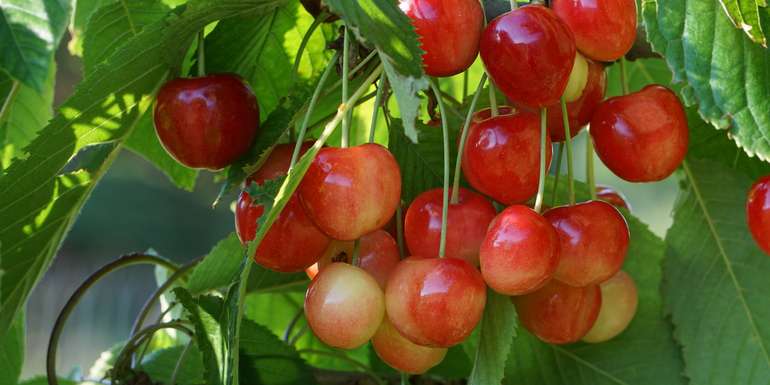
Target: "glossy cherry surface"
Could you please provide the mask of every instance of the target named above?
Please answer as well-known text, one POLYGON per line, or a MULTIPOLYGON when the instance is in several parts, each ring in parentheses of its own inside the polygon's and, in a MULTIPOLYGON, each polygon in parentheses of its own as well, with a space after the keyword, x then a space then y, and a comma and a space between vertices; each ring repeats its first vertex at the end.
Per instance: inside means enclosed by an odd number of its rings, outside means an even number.
POLYGON ((480 3, 476 0, 400 0, 399 5, 401 9, 410 18, 421 43, 421 47, 425 52, 422 57, 425 71, 428 76, 441 77, 456 75, 467 69, 474 61, 478 53, 479 39, 484 26, 484 15, 480 3))
POLYGON ((418 345, 413 343, 399 333, 400 332, 385 318, 371 341, 376 353, 386 364, 399 371, 411 374, 423 374, 431 368, 439 364, 445 357, 447 350, 446 348, 436 348, 418 345))
MULTIPOLYGON (((525 202, 536 194, 539 180, 540 145, 540 127, 539 116, 523 111, 512 114, 500 115, 484 120, 474 122, 470 125, 462 160, 462 170, 469 183, 478 191, 504 204, 511 204, 525 202)), ((552 152, 550 139, 547 140, 546 151, 547 166, 550 165, 552 152)))
POLYGON ((576 52, 574 37, 566 24, 557 17, 550 9, 537 5, 529 5, 511 11, 500 16, 489 22, 482 35, 479 48, 481 57, 492 81, 514 104, 537 108, 547 106, 558 101, 565 89, 571 72, 576 52))
POLYGON ((627 53, 635 41, 637 28, 636 0, 553 0, 551 6, 553 10, 572 30, 578 50, 592 59, 607 62, 615 61, 627 53))
MULTIPOLYGON (((478 258, 479 248, 484 237, 488 226, 496 214, 495 208, 485 197, 461 187, 458 192, 458 203, 450 203, 448 208, 446 246, 445 255, 447 257, 463 259, 475 266, 478 265, 478 258)), ((427 257, 437 257, 439 253, 440 233, 441 233, 443 189, 438 188, 424 192, 415 198, 407 210, 405 218, 404 236, 411 255, 417 255, 427 257)))
POLYGON ((386 307, 389 320, 402 335, 418 345, 437 347, 447 347, 460 343, 469 336, 481 318, 486 302, 486 290, 484 282, 478 270, 464 260, 453 258, 434 258, 410 257, 400 262, 389 278, 386 289, 386 307))
MULTIPOLYGON (((370 274, 378 283, 383 290, 390 274, 400 260, 397 243, 387 231, 381 230, 377 230, 365 235, 360 238, 358 260, 358 266, 370 274)), ((308 276, 312 279, 318 271, 322 270, 327 266, 335 262, 340 262, 351 263, 354 250, 354 241, 346 241, 332 240, 321 258, 318 262, 316 267, 315 272, 308 272, 308 276)))
POLYGON ((600 285, 602 296, 602 302, 598 317, 593 326, 583 338, 584 342, 595 343, 603 342, 613 338, 625 330, 631 322, 636 312, 638 303, 638 295, 636 286, 631 276, 621 270, 609 280, 600 285))
POLYGON ((384 296, 382 291, 375 280, 363 270, 346 263, 335 263, 322 270, 311 283, 308 288, 304 304, 305 315, 309 326, 317 337, 326 344, 337 348, 350 349, 356 348, 366 343, 375 333, 379 327, 385 315, 384 296))
POLYGON ((521 296, 512 297, 520 322, 526 329, 545 342, 555 344, 565 344, 577 342, 589 331, 597 319, 602 301, 602 294, 598 284, 585 287, 573 287, 552 279, 545 287, 532 293, 521 296))
POLYGON ((380 228, 388 222, 395 212, 400 200, 401 186, 401 179, 399 167, 391 153, 379 144, 364 144, 347 148, 322 148, 308 170, 298 189, 299 195, 308 215, 319 228, 332 238, 343 240, 353 240, 380 228))
MULTIPOLYGON (((295 272, 304 269, 318 261, 329 244, 330 240, 324 233, 319 230, 307 216, 296 194, 289 199, 286 206, 265 236, 255 252, 254 258, 257 263, 270 269, 283 272, 295 272)), ((254 205, 250 196, 245 190, 240 195, 236 206, 235 217, 236 232, 243 244, 255 238, 257 228, 257 221, 265 211, 261 205, 254 205)), ((294 144, 280 144, 275 147, 262 167, 247 179, 247 183, 255 182, 261 185, 264 181, 284 175, 288 169, 294 144)), ((304 143, 303 151, 310 147, 310 143, 304 143)))
POLYGON ((569 285, 580 287, 597 284, 606 281, 619 271, 625 259, 629 241, 629 230, 625 220, 615 207, 603 201, 589 201, 570 206, 563 206, 550 209, 544 213, 544 217, 553 225, 559 237, 560 249, 560 262, 555 274, 554 278, 569 285))
POLYGON ((485 281, 493 290, 506 295, 520 295, 539 289, 551 279, 559 263, 559 240, 555 230, 545 218, 530 208, 522 205, 514 205, 503 210, 492 222, 482 244, 479 256, 481 272, 485 281))
POLYGON ((746 210, 748 222, 748 226, 754 239, 762 250, 770 256, 770 174, 758 180, 751 188, 748 197, 746 205, 746 210))
POLYGON ((618 176, 632 182, 650 182, 662 180, 672 174, 681 163, 686 155, 689 137, 686 115, 681 103, 675 94, 667 88, 657 85, 650 85, 638 92, 608 99, 598 106, 591 120, 591 134, 597 154, 606 166, 618 176))
POLYGON ((159 91, 154 109, 154 125, 161 143, 168 153, 180 163, 188 167, 216 170, 222 169, 237 159, 249 149, 258 131, 260 121, 257 100, 249 86, 239 77, 233 74, 219 74, 195 78, 178 78, 165 83, 159 91))
POLYGON ((607 186, 602 186, 600 185, 596 187, 596 194, 598 199, 606 202, 618 208, 622 208, 630 210, 631 208, 626 197, 619 191, 611 187, 607 186))
MULTIPOLYGON (((604 70, 604 65, 598 62, 588 60, 588 75, 586 85, 578 99, 572 102, 567 103, 567 107, 571 136, 573 137, 578 134, 583 127, 589 123, 594 112, 604 98, 606 86, 606 74, 604 70)), ((548 126, 551 139, 554 142, 561 142, 565 140, 565 134, 561 106, 559 102, 548 106, 547 111, 548 126)))

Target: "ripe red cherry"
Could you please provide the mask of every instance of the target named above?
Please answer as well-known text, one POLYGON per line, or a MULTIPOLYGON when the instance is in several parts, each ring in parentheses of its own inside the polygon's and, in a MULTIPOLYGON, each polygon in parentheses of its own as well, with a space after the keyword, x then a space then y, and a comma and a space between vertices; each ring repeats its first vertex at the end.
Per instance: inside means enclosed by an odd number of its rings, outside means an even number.
POLYGON ((180 78, 172 80, 163 85, 159 91, 154 109, 154 122, 156 131, 161 143, 168 153, 180 163, 188 167, 216 170, 222 169, 237 159, 249 149, 257 133, 259 126, 259 110, 256 98, 249 86, 238 76, 233 74, 218 74, 195 78, 180 78))
MULTIPOLYGON (((265 236, 255 252, 254 258, 257 263, 270 269, 283 272, 294 272, 303 270, 314 263, 320 258, 330 242, 329 238, 315 226, 313 222, 307 217, 296 193, 289 200, 286 206, 265 236)), ((246 243, 254 239, 257 229, 257 221, 264 212, 263 206, 253 204, 250 195, 245 191, 240 194, 236 207, 235 216, 236 231, 242 243, 246 243)), ((262 167, 248 178, 247 183, 255 182, 261 185, 265 181, 283 175, 287 172, 293 150, 295 144, 281 144, 276 146, 262 167)), ((303 151, 310 147, 310 143, 304 143, 303 151)))
POLYGON ((410 341, 400 334, 385 317, 377 332, 374 336, 371 341, 375 351, 380 358, 390 366, 399 371, 411 374, 422 374, 438 364, 443 360, 447 352, 447 348, 436 348, 418 345, 410 341))
MULTIPOLYGON (((604 70, 604 65, 598 62, 588 60, 588 76, 586 85, 581 95, 577 100, 567 103, 567 107, 571 136, 573 137, 578 134, 583 127, 589 123, 595 110, 604 98, 606 86, 606 74, 604 70)), ((561 142, 565 140, 565 133, 560 102, 549 105, 547 111, 548 117, 548 126, 551 140, 554 142, 561 142)))
POLYGON ((304 308, 308 324, 314 333, 320 340, 329 345, 337 348, 350 349, 356 348, 366 343, 375 333, 379 327, 385 315, 384 297, 382 291, 374 279, 362 269, 345 263, 333 263, 318 274, 309 286, 305 297, 304 308))
MULTIPOLYGON (((397 243, 387 231, 377 230, 360 238, 358 257, 358 266, 370 274, 378 283, 383 290, 390 274, 400 260, 397 243)), ((314 270, 306 271, 311 279, 320 271, 335 262, 351 263, 354 250, 354 242, 333 240, 329 245, 321 258, 317 263, 314 270)))
POLYGON ((635 41, 637 25, 636 5, 635 0, 554 0, 551 4, 553 11, 572 29, 578 50, 592 59, 607 62, 615 61, 627 53, 635 41))
POLYGON ((545 342, 555 344, 565 344, 577 342, 589 331, 597 319, 602 301, 602 293, 598 285, 593 285, 585 287, 573 287, 552 279, 545 287, 532 293, 521 296, 512 297, 520 322, 526 329, 545 342))
POLYGON ((485 281, 493 290, 506 295, 520 295, 539 289, 551 279, 559 263, 559 240, 555 230, 546 219, 530 208, 522 205, 516 205, 505 208, 492 222, 482 244, 479 255, 481 272, 485 281))
POLYGON ((621 270, 609 280, 600 285, 602 301, 597 320, 589 331, 581 340, 591 343, 597 343, 606 341, 611 339, 618 335, 626 329, 632 320, 636 312, 638 301, 637 289, 633 279, 628 274, 621 270))
MULTIPOLYGON (((461 187, 458 193, 459 203, 450 203, 448 209, 445 257, 463 259, 475 266, 478 265, 478 258, 479 248, 484 237, 488 226, 497 213, 494 207, 485 197, 461 187)), ((427 257, 438 257, 442 217, 442 206, 443 189, 437 188, 422 193, 413 201, 406 212, 404 232, 404 236, 411 254, 427 257)))
POLYGON ((544 216, 553 226, 559 236, 560 250, 560 263, 553 278, 572 286, 581 287, 602 283, 614 275, 621 269, 627 252, 629 239, 629 230, 624 218, 614 206, 602 201, 589 201, 570 206, 556 207, 545 212, 544 216))
POLYGON ((418 345, 436 347, 448 347, 460 343, 469 336, 481 318, 486 301, 486 291, 484 282, 478 270, 464 260, 453 258, 426 258, 414 256, 401 261, 391 274, 386 287, 386 308, 389 319, 395 328, 406 338, 418 345))
POLYGON ((596 189, 597 198, 610 204, 618 208, 630 209, 630 205, 628 203, 626 197, 622 193, 611 187, 607 186, 597 186, 596 189))
POLYGON ((677 96, 671 90, 659 85, 650 85, 638 92, 623 96, 611 98, 600 104, 591 120, 590 132, 598 155, 606 166, 618 176, 632 182, 650 182, 662 180, 672 174, 684 159, 688 147, 689 135, 685 112, 677 96))
POLYGON ((770 256, 770 174, 758 180, 751 188, 748 197, 746 205, 746 210, 749 228, 753 237, 761 249, 770 256))
POLYGON ((550 9, 537 5, 531 5, 522 7, 502 15, 489 22, 481 37, 479 49, 481 57, 492 81, 513 103, 534 108, 544 107, 557 102, 566 88, 576 54, 575 40, 567 25, 556 16, 550 9))
MULTIPOLYGON (((539 174, 540 150, 540 124, 538 115, 524 111, 512 114, 499 115, 470 125, 462 160, 463 173, 470 184, 477 190, 504 204, 511 204, 525 202, 537 193, 539 174)), ((547 168, 550 164, 552 152, 549 138, 546 148, 547 168)))
POLYGON ((380 228, 387 223, 393 215, 400 200, 401 186, 401 178, 398 165, 392 154, 379 144, 365 144, 348 148, 322 148, 311 165, 298 189, 299 195, 308 215, 321 230, 334 239, 345 240, 353 240, 380 228))

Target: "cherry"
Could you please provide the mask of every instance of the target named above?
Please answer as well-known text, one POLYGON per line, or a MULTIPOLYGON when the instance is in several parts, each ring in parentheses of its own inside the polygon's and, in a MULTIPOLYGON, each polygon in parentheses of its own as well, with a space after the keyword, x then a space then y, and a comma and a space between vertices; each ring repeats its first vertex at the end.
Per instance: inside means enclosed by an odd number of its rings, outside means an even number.
MULTIPOLYGON (((474 122, 470 125, 462 160, 462 170, 469 183, 477 190, 504 204, 511 204, 525 202, 536 194, 538 186, 540 155, 540 120, 537 115, 526 111, 522 111, 511 114, 501 115, 484 120, 474 122)), ((546 148, 547 168, 550 164, 552 152, 549 139, 546 148)))
POLYGON ((637 289, 633 279, 626 273, 621 270, 609 280, 600 285, 602 302, 597 320, 589 331, 581 340, 591 343, 603 342, 611 339, 618 335, 627 328, 634 316, 637 308, 638 300, 637 289))
POLYGON ((534 108, 544 107, 559 101, 567 85, 576 53, 575 40, 567 25, 556 16, 550 9, 537 5, 529 5, 511 11, 500 16, 489 22, 482 35, 479 47, 480 55, 492 81, 513 103, 534 108))
POLYGON ((553 0, 551 6, 553 10, 572 30, 578 50, 592 59, 607 62, 618 60, 630 50, 636 38, 637 18, 635 0, 553 0))
POLYGON ((308 288, 305 299, 304 308, 308 324, 316 336, 325 343, 333 347, 348 349, 356 348, 366 343, 375 333, 383 320, 385 313, 384 297, 382 291, 375 280, 362 269, 345 263, 333 263, 321 271, 311 283, 308 288))
POLYGON ((340 240, 353 240, 384 226, 393 215, 400 200, 401 186, 401 178, 398 165, 392 154, 380 145, 370 143, 348 148, 323 148, 314 159, 298 189, 302 203, 308 215, 321 230, 331 237, 340 240))
MULTIPOLYGON (((320 258, 330 242, 329 238, 315 226, 311 220, 307 217, 296 193, 289 200, 286 206, 265 236, 255 252, 254 258, 257 263, 270 269, 283 272, 296 272, 306 268, 314 263, 320 258)), ((257 221, 264 213, 263 206, 254 204, 248 192, 244 191, 240 195, 236 206, 235 217, 236 231, 241 242, 246 243, 254 239, 257 229, 257 221)), ((275 147, 261 168, 248 178, 247 183, 254 182, 261 185, 265 181, 286 174, 295 144, 280 144, 275 147)), ((312 143, 305 143, 302 147, 304 152, 312 143)))
POLYGON ((453 258, 428 258, 413 256, 400 262, 391 274, 386 287, 386 307, 389 320, 400 333, 415 344, 434 347, 449 347, 459 343, 469 336, 481 318, 486 301, 486 291, 484 282, 478 270, 464 260, 453 258))
POLYGON ((607 186, 597 186, 596 189, 597 198, 610 204, 618 208, 622 208, 630 210, 630 206, 626 198, 622 193, 611 187, 607 186))
POLYGON ((447 348, 436 348, 418 345, 410 341, 401 334, 401 333, 385 318, 371 341, 375 351, 380 358, 390 366, 399 371, 411 374, 422 374, 438 364, 443 360, 447 352, 447 348))
MULTIPOLYGON (((604 65, 598 62, 587 60, 588 64, 588 74, 586 84, 579 98, 572 102, 567 103, 567 107, 571 136, 577 135, 584 126, 589 123, 596 108, 604 98, 606 85, 606 75, 604 69, 604 65)), ((552 142, 561 142, 565 140, 565 134, 561 106, 559 102, 548 106, 547 111, 548 126, 552 142)))
POLYGON ((572 102, 578 99, 582 94, 587 84, 589 68, 588 62, 584 56, 577 52, 575 56, 574 61, 566 87, 563 93, 563 97, 565 98, 565 102, 572 102))
POLYGON ((479 41, 484 25, 484 15, 480 3, 476 0, 400 0, 399 6, 411 20, 420 41, 421 47, 425 52, 422 57, 424 67, 427 75, 437 77, 444 77, 459 74, 468 68, 475 60, 478 53, 479 41))
POLYGON ((752 187, 749 192, 746 206, 746 213, 748 221, 748 226, 754 239, 762 250, 770 256, 770 174, 758 180, 752 187))
POLYGON ((236 160, 249 149, 258 131, 259 125, 259 110, 256 98, 249 86, 238 76, 233 74, 217 74, 203 77, 174 79, 164 84, 159 91, 154 109, 154 121, 156 132, 162 145, 173 158, 187 167, 219 170, 236 160))
POLYGON ((553 225, 559 237, 560 249, 560 260, 559 265, 553 277, 571 286, 582 287, 601 283, 615 275, 621 268, 627 252, 629 239, 629 230, 624 218, 614 206, 602 201, 589 201, 570 206, 565 206, 553 208, 544 213, 544 217, 553 225))
POLYGON ((559 238, 554 229, 546 219, 530 208, 522 205, 516 205, 505 208, 492 222, 482 244, 479 255, 481 272, 485 281, 493 290, 506 295, 520 295, 539 289, 551 279, 559 263, 559 238))
MULTIPOLYGON (((494 207, 485 197, 461 187, 458 192, 459 203, 450 203, 448 209, 445 257, 464 259, 472 265, 478 265, 479 246, 484 238, 488 226, 497 213, 494 207)), ((443 189, 438 188, 424 192, 415 198, 407 210, 405 218, 404 236, 411 255, 417 255, 427 257, 437 257, 439 253, 439 247, 441 230, 443 189)))
POLYGON ((676 95, 668 89, 659 85, 650 85, 638 92, 609 99, 600 104, 591 120, 590 131, 598 155, 605 165, 619 177, 632 182, 649 182, 662 180, 672 174, 681 163, 686 155, 689 138, 687 120, 684 109, 676 95))

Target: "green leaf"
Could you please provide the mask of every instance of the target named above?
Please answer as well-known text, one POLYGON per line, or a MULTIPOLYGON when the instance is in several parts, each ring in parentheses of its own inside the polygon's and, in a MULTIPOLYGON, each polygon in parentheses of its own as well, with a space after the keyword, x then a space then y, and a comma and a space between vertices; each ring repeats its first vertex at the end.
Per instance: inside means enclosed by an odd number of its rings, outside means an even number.
POLYGON ((240 375, 244 383, 257 383, 265 385, 280 385, 303 384, 312 385, 317 383, 310 368, 293 347, 285 344, 266 328, 246 319, 242 326, 240 341, 241 367, 240 375))
POLYGON ((770 259, 760 251, 752 239, 747 227, 745 213, 745 200, 752 180, 726 165, 711 161, 688 158, 684 164, 683 184, 675 211, 674 222, 666 237, 667 247, 663 290, 675 329, 675 336, 683 348, 686 374, 693 384, 763 384, 770 376, 770 301, 767 295, 767 278, 770 273, 770 259))
POLYGON ((716 1, 684 0, 643 0, 642 10, 647 36, 655 51, 663 54, 674 73, 674 81, 685 83, 681 93, 688 105, 698 105, 700 114, 711 124, 718 128, 728 129, 737 144, 749 153, 770 161, 770 102, 770 72, 766 71, 770 63, 770 51, 754 43, 742 32, 734 27, 716 1))
MULTIPOLYGON (((24 381, 18 384, 20 385, 48 385, 49 383, 47 377, 41 376, 37 376, 39 377, 34 377, 24 381)), ((78 385, 78 382, 66 379, 59 378, 58 381, 59 385, 78 385)))
POLYGON ((180 359, 183 358, 178 370, 176 380, 176 384, 181 385, 192 385, 204 383, 204 379, 203 366, 204 368, 203 355, 194 343, 189 348, 184 357, 180 357, 186 346, 176 346, 161 350, 154 351, 144 357, 138 369, 148 374, 153 381, 165 384, 170 384, 173 373, 180 359))
POLYGON ((238 273, 244 251, 243 246, 235 233, 230 233, 226 238, 217 243, 204 259, 194 268, 187 284, 187 289, 194 295, 229 285, 234 279, 238 273))
POLYGON ((496 384, 501 382, 504 376, 505 365, 515 336, 517 326, 515 309, 508 296, 501 295, 488 289, 487 302, 481 323, 478 347, 476 352, 474 365, 467 384, 473 385, 496 384))
POLYGON ((67 26, 70 10, 69 2, 64 0, 1 0, 0 5, 0 69, 4 70, 14 78, 38 92, 43 93, 46 79, 48 78, 54 52, 67 26))
POLYGON ((436 366, 430 369, 427 373, 429 375, 451 380, 465 379, 472 370, 473 364, 461 345, 457 345, 449 348, 443 361, 436 366))
POLYGON ((24 312, 19 312, 14 320, 8 333, 0 342, 0 383, 5 384, 16 384, 19 380, 24 360, 25 344, 25 321, 24 312))
POLYGON ((173 292, 188 315, 188 320, 193 324, 195 333, 195 342, 203 357, 203 375, 206 384, 216 385, 222 383, 220 376, 220 368, 219 363, 223 362, 223 354, 221 342, 222 338, 218 321, 214 316, 201 309, 188 291, 182 288, 176 288, 173 292))
POLYGON ((96 10, 110 1, 111 0, 76 0, 72 2, 73 4, 73 10, 72 17, 70 21, 69 30, 71 38, 68 47, 71 54, 75 56, 82 56, 83 34, 87 24, 91 16, 96 10))
POLYGON ((416 126, 416 121, 419 114, 421 101, 420 92, 427 89, 429 84, 427 78, 423 76, 417 78, 399 73, 391 63, 381 54, 382 60, 388 81, 396 97, 401 119, 403 123, 403 130, 405 135, 413 141, 417 141, 419 135, 416 126))
POLYGON ((760 9, 760 7, 767 7, 766 0, 720 0, 722 6, 735 27, 742 30, 756 43, 760 44, 767 48, 767 41, 762 28, 760 12, 767 12, 767 9, 760 9))

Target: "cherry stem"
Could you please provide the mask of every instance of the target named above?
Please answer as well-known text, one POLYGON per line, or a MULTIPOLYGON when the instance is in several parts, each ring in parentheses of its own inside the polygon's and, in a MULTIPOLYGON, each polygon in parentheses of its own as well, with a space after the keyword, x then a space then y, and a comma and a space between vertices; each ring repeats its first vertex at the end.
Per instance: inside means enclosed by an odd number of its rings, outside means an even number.
POLYGON ((596 187, 594 167, 594 150, 591 136, 587 130, 586 135, 586 178, 588 185, 591 199, 593 200, 597 199, 596 187))
POLYGON ((546 172, 546 157, 547 135, 548 135, 547 128, 547 107, 542 107, 540 114, 541 131, 540 140, 540 161, 539 165, 540 169, 537 194, 534 209, 536 212, 540 213, 542 209, 544 195, 546 172))
POLYGON ((322 74, 315 89, 301 126, 299 131, 290 163, 290 168, 292 168, 296 163, 300 155, 301 149, 311 116, 320 96, 322 90, 329 76, 337 61, 339 53, 335 53, 322 74))
POLYGON ((10 107, 14 100, 17 94, 20 87, 20 82, 13 79, 11 87, 3 103, 2 107, 0 107, 0 126, 5 122, 7 117, 9 114, 11 108, 10 107))
POLYGON ((463 73, 463 86, 462 101, 464 102, 468 95, 469 87, 469 73, 466 69, 463 73))
POLYGON ((467 113, 466 118, 461 133, 460 141, 458 147, 458 153, 455 166, 455 170, 451 198, 451 203, 456 204, 459 202, 459 196, 460 178, 462 171, 462 157, 464 152, 464 148, 466 143, 470 124, 478 101, 482 93, 483 87, 487 78, 486 73, 483 73, 473 97, 467 113))
POLYGON ((625 57, 621 57, 620 62, 619 60, 620 72, 620 80, 622 88, 622 91, 624 95, 629 94, 629 87, 627 79, 626 66, 626 61, 625 57))
POLYGON ((354 266, 359 267, 359 260, 360 242, 360 238, 354 241, 354 245, 351 258, 351 265, 354 266))
POLYGON ((449 143, 447 122, 445 109, 443 101, 440 95, 440 90, 434 79, 431 79, 430 84, 434 92, 437 96, 437 102, 441 116, 443 149, 443 158, 444 172, 443 185, 442 208, 442 212, 441 231, 439 249, 439 258, 445 257, 446 241, 447 223, 449 199, 449 184, 450 174, 449 143))
POLYGON ((400 201, 397 207, 396 212, 396 228, 397 242, 399 253, 401 259, 405 258, 405 250, 403 230, 403 217, 402 202, 400 201))
POLYGON ((300 307, 296 313, 292 318, 286 328, 283 335, 283 341, 288 344, 291 340, 291 335, 294 328, 297 323, 304 313, 304 307, 300 307))
POLYGON ((558 187, 560 179, 561 171, 562 160, 564 149, 564 143, 559 143, 558 147, 556 160, 555 164, 556 164, 554 184, 553 186, 551 206, 555 207, 558 201, 558 187))
POLYGON ((409 375, 407 373, 401 372, 400 375, 400 380, 401 385, 410 385, 409 375))
POLYGON ((377 121, 378 114, 382 98, 383 91, 386 86, 387 81, 385 76, 381 74, 379 83, 375 84, 377 89, 374 103, 369 132, 369 143, 373 143, 375 139, 375 136, 377 121))
POLYGON ((315 17, 313 22, 303 36, 295 58, 292 73, 292 79, 291 84, 294 84, 299 74, 299 69, 301 62, 302 57, 309 41, 315 31, 330 15, 329 13, 323 12, 316 18, 315 17))
POLYGON ((489 88, 489 95, 491 111, 493 117, 497 116, 499 113, 496 94, 494 85, 490 81, 489 88))
POLYGON ((205 68, 205 48, 204 50, 205 42, 204 31, 202 28, 198 33, 198 62, 197 64, 198 76, 202 77, 206 75, 205 68))
MULTIPOLYGON (((344 29, 343 50, 342 86, 342 100, 343 104, 349 97, 349 72, 350 68, 349 57, 349 48, 350 42, 349 33, 349 29, 346 25, 344 29)), ((343 115, 342 124, 341 147, 343 148, 348 147, 349 143, 350 115, 351 114, 347 113, 343 115)))
POLYGON ((561 98, 561 105, 563 124, 565 131, 565 141, 564 141, 567 152, 567 176, 568 180, 569 202, 572 206, 575 204, 574 176, 573 171, 573 154, 571 142, 571 133, 569 124, 569 120, 566 101, 563 95, 561 98))
POLYGON ((170 385, 176 385, 176 381, 179 371, 181 368, 182 364, 185 360, 188 352, 189 352, 190 348, 193 344, 192 338, 186 345, 182 351, 176 363, 170 379, 170 385))

